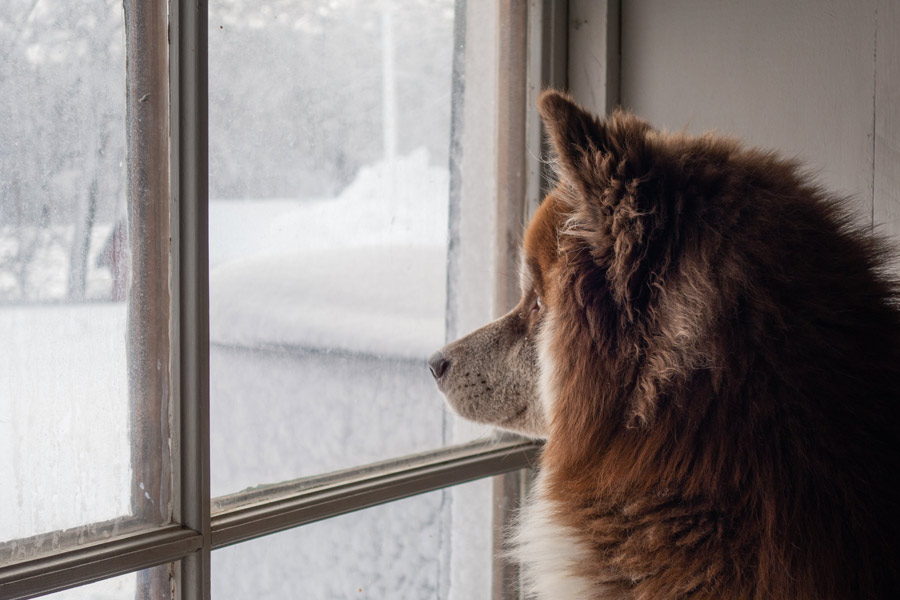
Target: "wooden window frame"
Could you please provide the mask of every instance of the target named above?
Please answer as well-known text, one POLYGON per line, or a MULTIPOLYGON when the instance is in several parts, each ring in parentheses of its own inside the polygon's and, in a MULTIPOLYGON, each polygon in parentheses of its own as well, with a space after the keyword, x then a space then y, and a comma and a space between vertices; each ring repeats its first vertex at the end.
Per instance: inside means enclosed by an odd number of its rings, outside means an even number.
MULTIPOLYGON (((138 36, 154 36, 145 77, 160 95, 168 91, 168 130, 128 142, 131 153, 152 171, 131 196, 143 203, 156 203, 151 218, 154 235, 169 252, 169 299, 136 321, 135 327, 145 327, 167 313, 169 336, 165 342, 171 355, 169 379, 170 432, 158 417, 157 442, 172 441, 172 466, 142 460, 140 467, 151 469, 146 476, 173 481, 172 523, 159 527, 143 526, 140 519, 112 539, 81 545, 62 543, 64 550, 0 567, 0 598, 30 598, 165 564, 174 564, 176 597, 191 600, 210 599, 210 553, 214 549, 368 507, 494 475, 496 544, 526 489, 529 469, 535 465, 541 444, 513 436, 490 442, 475 442, 214 499, 209 498, 209 428, 207 6, 205 1, 167 0, 125 0, 126 10, 138 36), (167 67, 168 77, 160 76, 159 66, 167 67)), ((516 250, 522 229, 545 189, 542 133, 533 103, 539 90, 548 85, 565 87, 569 1, 563 0, 499 0, 497 107, 497 268, 494 311, 502 314, 513 304, 519 291, 505 274, 516 271, 516 250)), ((498 559, 494 566, 494 599, 520 598, 517 568, 498 559)), ((165 391, 152 388, 149 399, 142 397, 136 404, 149 402, 154 416, 164 409, 165 391)), ((146 110, 144 94, 128 95, 129 110, 146 110)))

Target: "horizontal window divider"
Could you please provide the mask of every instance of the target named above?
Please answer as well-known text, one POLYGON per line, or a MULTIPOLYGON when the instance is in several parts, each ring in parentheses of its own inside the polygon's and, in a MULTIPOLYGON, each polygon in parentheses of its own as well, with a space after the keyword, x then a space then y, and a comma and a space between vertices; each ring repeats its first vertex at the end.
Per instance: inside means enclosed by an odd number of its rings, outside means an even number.
POLYGON ((58 591, 179 560, 203 547, 201 533, 175 525, 171 525, 73 548, 65 551, 17 563, 0 569, 0 599, 20 600, 58 591))
POLYGON ((0 542, 0 570, 8 566, 57 554, 63 550, 78 547, 86 547, 95 543, 156 529, 159 525, 133 515, 123 515, 114 518, 59 530, 41 533, 27 537, 0 542))
POLYGON ((480 441, 317 477, 307 478, 246 491, 214 499, 211 532, 213 549, 279 532, 302 525, 446 487, 534 466, 542 446, 540 442, 509 436, 496 441, 480 441))
POLYGON ((382 365, 389 364, 422 364, 423 370, 427 368, 427 359, 423 356, 411 356, 389 353, 346 350, 328 347, 320 347, 309 345, 282 343, 253 343, 247 344, 210 341, 210 347, 232 352, 236 352, 258 356, 286 356, 298 359, 312 357, 323 357, 342 360, 355 360, 382 365))

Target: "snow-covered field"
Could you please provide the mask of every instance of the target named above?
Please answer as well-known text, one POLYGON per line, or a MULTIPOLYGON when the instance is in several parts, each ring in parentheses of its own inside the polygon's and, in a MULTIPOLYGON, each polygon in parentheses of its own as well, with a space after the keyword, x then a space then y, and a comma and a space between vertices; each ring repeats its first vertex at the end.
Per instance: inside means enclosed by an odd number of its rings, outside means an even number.
MULTIPOLYGON (((441 402, 425 366, 425 357, 443 344, 446 289, 447 172, 429 165, 422 150, 395 162, 361 170, 354 182, 336 199, 213 201, 210 207, 211 460, 213 495, 369 462, 468 439, 484 432, 456 427, 441 402)), ((0 307, 0 480, 13 483, 0 489, 0 541, 127 514, 130 479, 123 304, 0 307)), ((215 598, 471 598, 488 594, 491 532, 489 482, 478 482, 447 491, 439 491, 215 552, 213 560, 213 589, 215 598)), ((126 578, 65 594, 69 597, 122 597, 134 580, 126 578)))
POLYGON ((128 513, 131 470, 129 459, 124 325, 126 312, 122 304, 0 307, 0 435, 0 507, 0 541, 109 519, 128 513))

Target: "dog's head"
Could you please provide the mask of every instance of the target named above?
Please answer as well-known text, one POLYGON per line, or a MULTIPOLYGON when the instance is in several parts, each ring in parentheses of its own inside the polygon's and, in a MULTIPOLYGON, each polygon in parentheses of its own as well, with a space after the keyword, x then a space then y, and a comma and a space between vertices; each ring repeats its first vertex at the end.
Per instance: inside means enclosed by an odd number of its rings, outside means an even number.
POLYGON ((431 371, 449 403, 458 414, 476 422, 493 425, 540 439, 547 436, 546 411, 540 400, 540 336, 547 326, 548 304, 556 290, 542 277, 556 257, 556 231, 560 214, 553 209, 555 202, 551 196, 543 202, 525 235, 520 276, 521 298, 517 306, 504 316, 444 347, 429 359, 431 371))
MULTIPOLYGON (((681 137, 660 144, 660 134, 637 117, 619 112, 601 121, 579 107, 566 96, 553 91, 543 93, 538 106, 556 154, 558 185, 545 198, 524 235, 521 274, 521 301, 510 313, 433 354, 429 361, 432 373, 452 408, 465 418, 536 437, 547 437, 557 409, 557 398, 579 371, 578 383, 599 391, 607 374, 628 381, 628 389, 616 388, 617 395, 630 401, 621 407, 625 420, 643 422, 651 419, 661 387, 691 359, 691 336, 702 328, 703 306, 684 307, 689 299, 674 286, 663 307, 658 298, 669 267, 680 262, 671 254, 678 228, 672 224, 678 216, 663 189, 666 170, 692 152, 706 153, 714 161, 717 150, 706 147, 701 139, 681 156, 681 137), (654 351, 646 341, 666 338, 666 347, 654 351), (660 149, 665 153, 662 164, 655 161, 660 149)), ((696 279, 692 284, 693 293, 704 283, 696 279)), ((586 399, 584 389, 570 393, 586 399)))
MULTIPOLYGON (((559 259, 558 239, 566 213, 557 194, 551 193, 542 203, 525 233, 520 273, 521 300, 514 309, 502 317, 439 350, 429 360, 431 372, 450 405, 459 415, 476 422, 488 424, 538 438, 547 437, 549 408, 541 398, 541 363, 548 370, 549 358, 539 356, 548 343, 541 340, 551 326, 553 307, 559 299, 558 280, 550 275, 559 259)), ((584 125, 567 123, 573 116, 594 119, 560 94, 546 93, 540 103, 540 110, 557 150, 569 148, 571 135, 585 136, 584 125)), ((569 186, 565 161, 572 155, 560 156, 560 186, 569 186)))

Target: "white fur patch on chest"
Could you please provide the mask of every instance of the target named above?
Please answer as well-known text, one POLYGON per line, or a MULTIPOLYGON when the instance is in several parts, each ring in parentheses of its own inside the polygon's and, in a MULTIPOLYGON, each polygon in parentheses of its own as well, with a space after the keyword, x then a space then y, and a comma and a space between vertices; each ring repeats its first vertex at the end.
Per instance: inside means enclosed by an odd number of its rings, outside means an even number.
POLYGON ((555 320, 552 313, 547 310, 536 340, 539 368, 538 379, 538 399, 548 428, 553 409, 553 401, 555 397, 556 382, 558 377, 557 369, 551 348, 552 341, 555 334, 555 320))
POLYGON ((515 556, 522 564, 528 597, 543 600, 596 600, 598 592, 589 580, 576 574, 577 567, 589 560, 590 551, 572 528, 558 523, 554 516, 552 506, 545 496, 541 477, 539 473, 528 503, 521 513, 515 539, 515 556))

